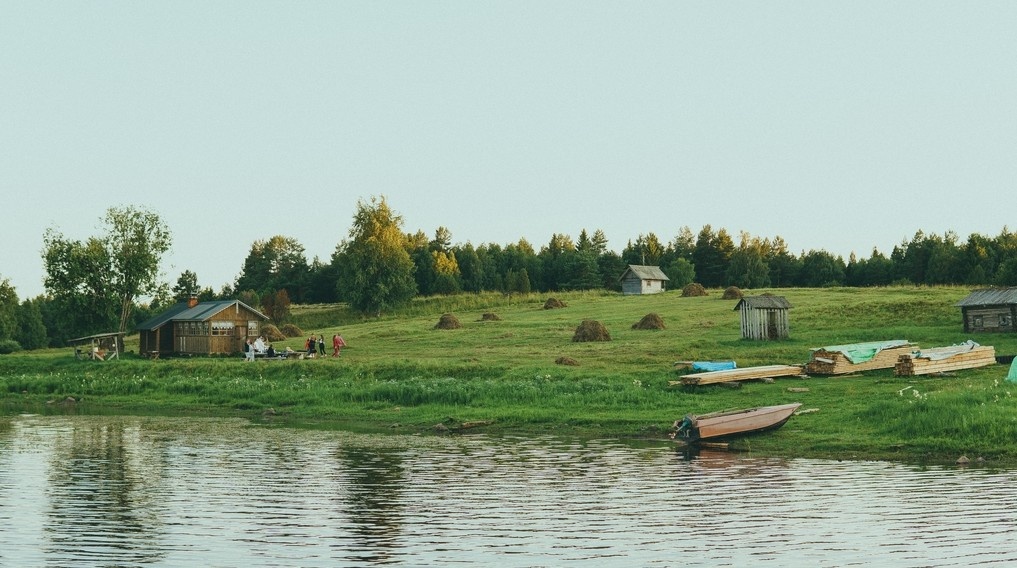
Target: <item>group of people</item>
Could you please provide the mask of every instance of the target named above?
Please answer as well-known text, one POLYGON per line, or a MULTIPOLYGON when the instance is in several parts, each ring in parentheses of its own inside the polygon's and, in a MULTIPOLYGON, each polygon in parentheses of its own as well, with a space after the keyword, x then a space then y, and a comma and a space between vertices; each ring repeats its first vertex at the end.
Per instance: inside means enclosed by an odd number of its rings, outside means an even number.
POLYGON ((244 346, 245 358, 248 361, 254 361, 257 354, 261 353, 268 357, 274 357, 278 354, 270 342, 266 342, 263 336, 260 336, 252 342, 248 337, 244 346))
MULTIPOLYGON (((324 335, 311 335, 305 342, 305 350, 308 357, 314 357, 316 353, 321 357, 326 357, 326 351, 324 335)), ((340 357, 342 348, 347 344, 340 334, 334 334, 332 340, 332 346, 333 348, 332 357, 340 357)))
MULTIPOLYGON (((266 342, 263 336, 260 336, 254 340, 247 339, 243 347, 246 362, 247 361, 254 361, 258 354, 264 354, 265 357, 273 358, 279 355, 270 342, 266 342)), ((312 335, 305 341, 304 350, 307 357, 313 357, 317 354, 321 357, 326 357, 326 351, 324 335, 312 335)), ((340 357, 342 348, 347 345, 341 335, 335 334, 332 339, 332 346, 333 348, 332 357, 340 357)), ((287 348, 286 352, 293 353, 292 349, 287 348)))

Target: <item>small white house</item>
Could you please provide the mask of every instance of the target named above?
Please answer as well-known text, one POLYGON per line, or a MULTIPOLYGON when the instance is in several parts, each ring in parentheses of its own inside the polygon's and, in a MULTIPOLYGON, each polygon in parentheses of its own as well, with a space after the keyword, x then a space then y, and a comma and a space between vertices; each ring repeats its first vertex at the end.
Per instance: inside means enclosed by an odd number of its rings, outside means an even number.
POLYGON ((665 284, 669 279, 658 266, 633 265, 629 265, 625 272, 620 277, 623 294, 648 294, 659 293, 665 291, 665 284))

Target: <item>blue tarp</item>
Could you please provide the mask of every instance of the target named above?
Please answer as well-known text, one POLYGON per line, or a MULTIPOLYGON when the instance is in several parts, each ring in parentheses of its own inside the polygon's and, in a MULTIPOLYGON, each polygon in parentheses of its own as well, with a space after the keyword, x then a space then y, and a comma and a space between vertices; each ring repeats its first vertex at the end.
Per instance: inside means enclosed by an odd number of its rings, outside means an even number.
POLYGON ((692 363, 691 367, 693 371, 713 371, 730 370, 736 368, 736 363, 733 361, 717 361, 713 362, 709 361, 697 361, 692 363))

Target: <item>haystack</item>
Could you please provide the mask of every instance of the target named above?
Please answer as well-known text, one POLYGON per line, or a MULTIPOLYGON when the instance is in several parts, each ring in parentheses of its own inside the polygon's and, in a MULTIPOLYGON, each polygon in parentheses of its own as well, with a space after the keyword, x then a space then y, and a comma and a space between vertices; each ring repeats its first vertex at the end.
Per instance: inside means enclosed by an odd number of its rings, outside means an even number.
POLYGON ((610 334, 604 325, 600 322, 593 320, 583 320, 576 330, 572 340, 574 342, 611 341, 610 334))
POLYGON ((435 329, 458 329, 463 327, 457 317, 450 313, 446 313, 441 316, 438 323, 436 324, 435 329))
POLYGON ((261 327, 262 334, 266 340, 273 342, 282 341, 288 338, 279 328, 272 324, 266 324, 261 327))
POLYGON ((743 297, 743 292, 736 286, 730 286, 724 290, 722 297, 723 300, 742 299, 743 297))
POLYGON ((482 314, 481 321, 501 321, 501 318, 497 314, 489 312, 482 314))
POLYGON ((564 308, 568 305, 562 301, 552 297, 546 300, 542 308, 546 310, 551 309, 555 309, 564 308))
POLYGON ((687 285, 682 289, 682 297, 691 297, 704 296, 708 295, 706 290, 701 284, 693 282, 687 285))
POLYGON ((561 356, 556 359, 555 363, 560 365, 575 366, 579 366, 579 362, 571 357, 565 356, 561 356))
POLYGON ((632 329, 637 330, 661 330, 666 328, 661 317, 655 313, 649 313, 643 317, 640 321, 632 325, 632 329))
POLYGON ((304 331, 299 327, 294 324, 289 323, 282 326, 280 330, 282 334, 289 338, 296 337, 304 337, 305 335, 304 331))

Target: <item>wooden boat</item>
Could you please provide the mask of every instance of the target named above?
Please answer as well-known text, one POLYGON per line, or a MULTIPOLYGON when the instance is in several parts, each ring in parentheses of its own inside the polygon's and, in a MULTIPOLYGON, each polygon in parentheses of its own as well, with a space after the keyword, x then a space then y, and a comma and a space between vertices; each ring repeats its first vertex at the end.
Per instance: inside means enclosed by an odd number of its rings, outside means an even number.
POLYGON ((780 428, 802 404, 792 403, 783 405, 760 407, 738 410, 723 411, 700 415, 688 415, 674 423, 675 431, 671 437, 692 443, 696 442, 729 438, 780 428))

